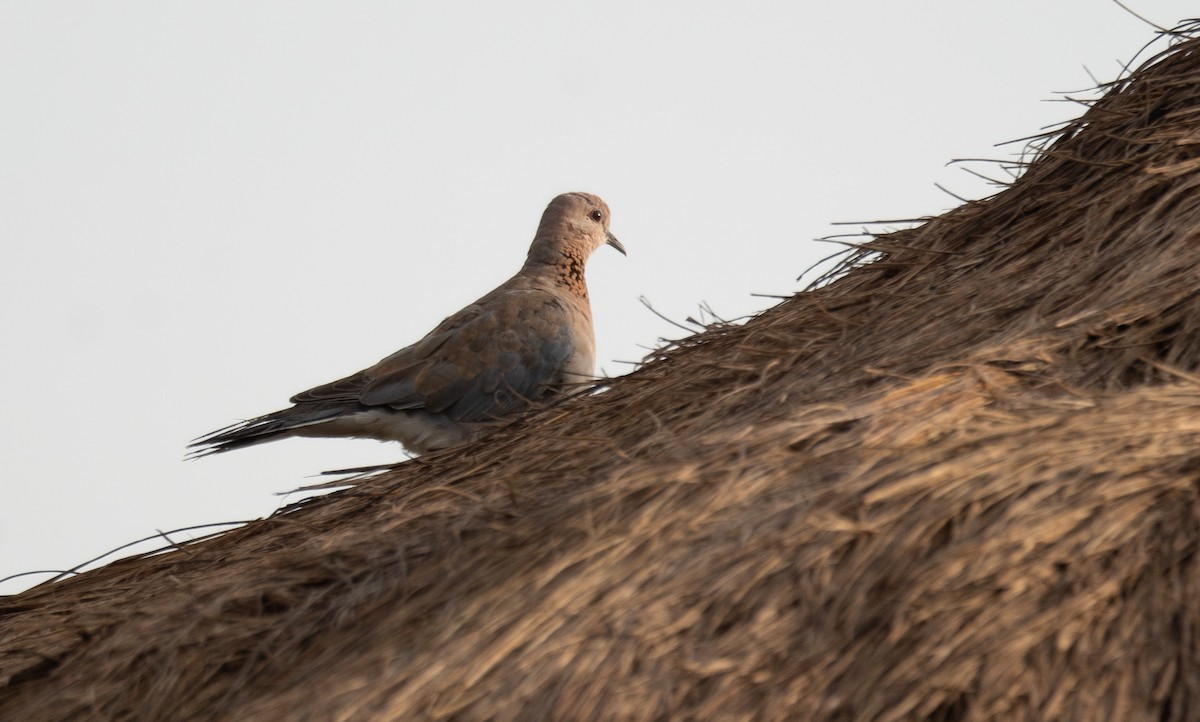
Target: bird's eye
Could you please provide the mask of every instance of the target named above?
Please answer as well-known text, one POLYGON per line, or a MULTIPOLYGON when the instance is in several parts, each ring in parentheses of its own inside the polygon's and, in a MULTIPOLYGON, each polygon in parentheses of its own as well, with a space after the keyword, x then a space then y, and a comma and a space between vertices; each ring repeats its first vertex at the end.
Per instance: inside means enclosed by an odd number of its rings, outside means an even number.
POLYGON ((602 220, 602 212, 598 210, 593 210, 590 215, 591 219, 598 222, 602 220))

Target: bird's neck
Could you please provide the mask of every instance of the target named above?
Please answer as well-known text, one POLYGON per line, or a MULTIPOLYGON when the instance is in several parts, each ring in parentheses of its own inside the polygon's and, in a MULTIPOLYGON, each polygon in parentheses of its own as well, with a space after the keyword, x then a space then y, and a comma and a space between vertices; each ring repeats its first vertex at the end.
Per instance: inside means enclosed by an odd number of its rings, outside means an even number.
POLYGON ((545 278, 557 287, 562 289, 587 302, 588 292, 585 277, 585 268, 588 252, 580 245, 567 243, 544 246, 531 251, 523 270, 545 278))
POLYGON ((585 258, 580 254, 565 250, 561 254, 560 260, 555 266, 557 273, 555 277, 555 283, 584 300, 588 299, 588 292, 585 277, 585 258))

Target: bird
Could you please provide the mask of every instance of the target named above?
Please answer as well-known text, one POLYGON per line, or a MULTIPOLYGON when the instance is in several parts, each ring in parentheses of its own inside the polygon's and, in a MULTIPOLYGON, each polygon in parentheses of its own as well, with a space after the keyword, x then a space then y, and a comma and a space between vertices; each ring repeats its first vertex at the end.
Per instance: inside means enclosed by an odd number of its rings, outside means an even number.
POLYGON ((230 425, 197 438, 188 445, 193 459, 288 437, 355 437, 400 442, 410 454, 417 455, 469 442, 514 413, 582 388, 594 379, 595 339, 584 266, 592 253, 607 244, 626 256, 626 249, 610 231, 610 209, 604 201, 590 193, 572 192, 558 195, 546 207, 521 269, 500 286, 448 317, 418 341, 349 376, 296 394, 287 408, 230 425))

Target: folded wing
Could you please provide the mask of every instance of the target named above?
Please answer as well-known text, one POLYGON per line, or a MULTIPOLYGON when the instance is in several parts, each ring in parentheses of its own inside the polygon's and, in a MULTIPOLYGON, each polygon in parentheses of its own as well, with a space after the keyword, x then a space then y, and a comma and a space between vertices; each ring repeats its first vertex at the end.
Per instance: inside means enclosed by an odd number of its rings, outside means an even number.
POLYGON ((385 407, 396 411, 420 409, 461 422, 479 422, 493 419, 541 397, 564 380, 564 370, 575 349, 568 321, 568 312, 560 300, 545 291, 523 290, 480 301, 445 320, 421 341, 391 355, 374 366, 349 377, 298 394, 291 399, 295 404, 354 402, 367 407, 385 407))

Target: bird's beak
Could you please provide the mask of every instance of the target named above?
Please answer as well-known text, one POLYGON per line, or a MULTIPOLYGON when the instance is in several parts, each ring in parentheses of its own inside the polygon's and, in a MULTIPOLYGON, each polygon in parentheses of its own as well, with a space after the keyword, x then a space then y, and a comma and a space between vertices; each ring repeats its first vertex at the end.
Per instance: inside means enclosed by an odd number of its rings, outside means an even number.
POLYGON ((615 236, 606 231, 606 244, 613 247, 623 255, 628 256, 624 247, 615 236))

